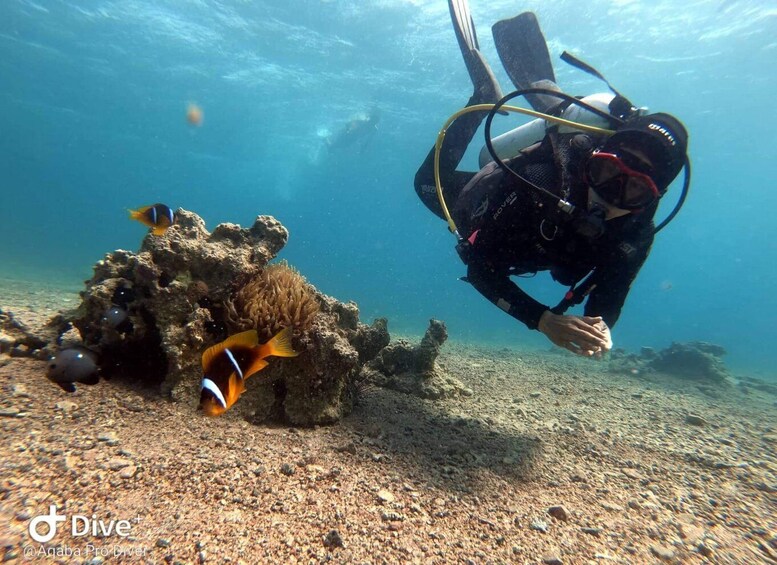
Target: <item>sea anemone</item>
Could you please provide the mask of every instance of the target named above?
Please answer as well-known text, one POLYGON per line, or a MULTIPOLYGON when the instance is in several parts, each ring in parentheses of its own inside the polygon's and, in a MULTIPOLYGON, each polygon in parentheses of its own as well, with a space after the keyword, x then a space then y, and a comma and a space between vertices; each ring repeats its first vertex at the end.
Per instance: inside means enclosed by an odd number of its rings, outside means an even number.
POLYGON ((240 286, 232 298, 228 299, 225 305, 226 317, 230 330, 235 332, 256 329, 261 339, 268 339, 285 327, 293 327, 296 332, 304 332, 310 328, 319 310, 319 306, 314 287, 308 283, 302 275, 285 261, 281 261, 268 266, 250 277, 240 286))

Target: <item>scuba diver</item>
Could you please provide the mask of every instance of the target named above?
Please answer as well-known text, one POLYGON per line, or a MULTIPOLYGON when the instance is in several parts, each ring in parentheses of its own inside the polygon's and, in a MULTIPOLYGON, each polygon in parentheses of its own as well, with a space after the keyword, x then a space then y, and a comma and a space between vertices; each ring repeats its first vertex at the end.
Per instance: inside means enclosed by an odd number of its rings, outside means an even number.
MULTIPOLYGON (((675 216, 686 197, 690 181, 690 164, 686 154, 688 135, 684 126, 672 116, 636 108, 610 85, 598 71, 565 52, 561 59, 603 80, 612 92, 577 98, 562 93, 556 83, 545 39, 532 12, 497 22, 492 28, 498 54, 517 91, 505 96, 481 52, 466 0, 448 0, 456 35, 474 90, 465 108, 449 120, 415 177, 415 190, 426 207, 447 221, 458 241, 457 250, 468 271, 463 278, 504 312, 545 335, 554 344, 583 356, 599 356, 612 348, 611 330, 619 317, 630 288, 649 253, 656 232, 675 216), (549 271, 554 280, 570 288, 555 308, 538 302, 517 286, 510 276, 532 276, 541 271, 549 271), (505 114, 507 100, 524 95, 539 118, 491 140, 490 125, 496 113, 505 114), (486 145, 480 155, 480 169, 477 173, 456 170, 482 120, 486 119, 486 145), (684 167, 685 181, 678 203, 667 219, 656 228, 653 220, 660 199, 684 167), (586 300, 583 316, 564 314, 567 309, 586 300)), ((511 107, 511 111, 532 112, 511 107)))
POLYGON ((360 145, 359 152, 363 152, 369 145, 377 129, 377 125, 380 120, 380 112, 377 108, 373 108, 365 113, 360 113, 352 117, 345 127, 335 134, 326 138, 326 144, 330 152, 339 151, 352 146, 358 142, 360 145))

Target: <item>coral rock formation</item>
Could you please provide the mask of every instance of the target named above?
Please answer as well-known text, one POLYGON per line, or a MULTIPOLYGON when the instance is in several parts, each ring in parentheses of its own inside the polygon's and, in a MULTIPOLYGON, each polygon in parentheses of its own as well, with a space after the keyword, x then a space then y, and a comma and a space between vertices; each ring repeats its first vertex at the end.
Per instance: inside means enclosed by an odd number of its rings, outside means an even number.
POLYGON ((673 343, 669 348, 662 350, 648 363, 649 367, 657 371, 682 377, 688 379, 701 380, 719 384, 725 384, 729 382, 729 375, 721 358, 725 354, 725 350, 722 346, 701 342, 691 342, 689 343, 673 343))
POLYGON ((74 333, 80 334, 84 345, 99 354, 102 373, 108 376, 115 374, 157 386, 173 399, 197 405, 201 376, 201 352, 234 331, 227 311, 232 309, 233 321, 248 320, 269 337, 279 325, 290 323, 295 326, 294 348, 301 354, 293 359, 273 359, 269 367, 248 381, 248 390, 232 411, 261 420, 276 416, 294 424, 305 425, 335 422, 351 409, 350 388, 362 364, 390 341, 384 319, 369 327, 359 322, 356 304, 343 304, 318 292, 289 266, 267 266, 288 240, 288 231, 271 216, 259 216, 249 229, 233 224, 220 224, 209 234, 201 217, 179 208, 176 223, 161 237, 147 235, 138 253, 120 250, 110 253, 94 267, 94 276, 87 282, 80 307, 73 314, 57 321, 61 332, 72 342, 74 333), (240 281, 255 285, 241 293, 240 281), (272 326, 264 325, 266 315, 273 317, 272 326), (252 295, 256 302, 243 300, 252 295))
POLYGON ((448 375, 436 362, 443 344, 447 339, 447 330, 443 322, 431 319, 429 327, 420 343, 415 347, 405 340, 399 340, 384 347, 373 360, 367 363, 362 370, 358 383, 368 383, 429 399, 439 399, 462 395, 471 395, 472 391, 468 389, 458 380, 448 375))
POLYGON ((246 403, 255 407, 252 421, 259 422, 268 419, 284 420, 297 425, 306 425, 334 423, 353 408, 353 389, 362 365, 360 359, 370 351, 377 351, 390 341, 385 319, 377 319, 371 327, 358 322, 358 309, 354 303, 343 304, 331 297, 317 293, 320 310, 310 331, 303 333, 295 343, 295 349, 302 352, 299 356, 282 364, 276 364, 266 369, 268 376, 253 394, 246 393, 247 400, 256 399, 246 403))
POLYGON ((731 384, 730 376, 721 357, 725 354, 725 349, 718 345, 701 342, 690 342, 688 343, 672 343, 670 347, 657 351, 649 347, 642 347, 639 355, 627 352, 621 349, 614 350, 610 357, 610 371, 636 374, 649 373, 660 373, 683 379, 699 381, 699 385, 727 386, 731 384))

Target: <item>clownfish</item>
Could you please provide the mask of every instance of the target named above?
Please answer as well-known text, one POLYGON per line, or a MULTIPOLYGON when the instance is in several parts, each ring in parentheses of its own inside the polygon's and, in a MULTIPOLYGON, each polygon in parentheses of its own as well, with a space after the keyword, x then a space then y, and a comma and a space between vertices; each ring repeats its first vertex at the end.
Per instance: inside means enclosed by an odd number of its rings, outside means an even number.
POLYGON ((293 357, 299 354, 292 349, 291 340, 291 328, 285 328, 264 344, 259 345, 256 330, 250 330, 231 336, 226 340, 207 349, 202 356, 203 377, 201 387, 200 406, 207 416, 219 416, 231 407, 245 390, 245 380, 268 365, 264 358, 271 356, 293 357))
POLYGON ((138 221, 150 227, 154 235, 160 236, 164 234, 169 227, 175 223, 176 219, 175 214, 171 208, 164 204, 156 203, 156 204, 139 208, 136 210, 129 210, 130 218, 138 221))

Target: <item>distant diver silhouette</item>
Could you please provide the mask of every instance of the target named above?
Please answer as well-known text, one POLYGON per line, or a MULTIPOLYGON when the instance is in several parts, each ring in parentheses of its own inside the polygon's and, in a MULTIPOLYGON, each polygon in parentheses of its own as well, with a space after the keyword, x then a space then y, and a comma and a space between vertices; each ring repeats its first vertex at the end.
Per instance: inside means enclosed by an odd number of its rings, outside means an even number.
POLYGON ((326 144, 330 152, 338 152, 358 145, 358 151, 363 152, 370 144, 377 130, 377 126, 380 120, 380 111, 376 108, 372 108, 367 112, 354 115, 346 125, 339 131, 326 139, 326 144))

